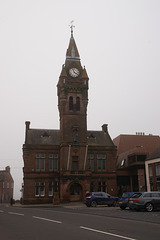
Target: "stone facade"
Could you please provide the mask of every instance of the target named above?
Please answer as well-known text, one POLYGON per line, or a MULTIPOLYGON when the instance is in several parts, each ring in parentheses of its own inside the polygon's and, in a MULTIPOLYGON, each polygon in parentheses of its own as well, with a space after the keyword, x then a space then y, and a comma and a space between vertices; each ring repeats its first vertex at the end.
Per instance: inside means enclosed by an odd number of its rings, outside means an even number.
POLYGON ((60 130, 34 129, 30 128, 30 122, 26 122, 26 131, 25 142, 23 146, 24 173, 23 203, 47 203, 52 202, 55 204, 62 202, 79 201, 84 199, 86 192, 91 191, 105 191, 113 195, 117 195, 116 172, 116 157, 117 149, 110 137, 108 132, 108 128, 107 124, 103 124, 101 131, 91 131, 87 130, 87 112, 88 98, 89 80, 86 69, 82 67, 77 47, 73 36, 73 32, 71 27, 71 37, 67 51, 65 63, 62 67, 62 69, 57 86, 58 105, 60 120, 60 130))

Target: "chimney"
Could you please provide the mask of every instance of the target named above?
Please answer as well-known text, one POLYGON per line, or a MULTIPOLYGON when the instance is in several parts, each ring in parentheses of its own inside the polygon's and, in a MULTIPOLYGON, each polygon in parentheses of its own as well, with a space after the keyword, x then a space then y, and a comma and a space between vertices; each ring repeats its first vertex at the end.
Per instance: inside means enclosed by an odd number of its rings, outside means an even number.
POLYGON ((106 132, 104 133, 108 132, 108 124, 103 124, 102 127, 102 131, 106 132))
POLYGON ((5 168, 6 172, 9 172, 10 174, 10 167, 8 166, 5 168))
POLYGON ((26 121, 25 124, 26 124, 26 128, 25 139, 25 144, 27 144, 27 139, 28 133, 27 135, 29 128, 30 130, 30 121, 26 121))
POLYGON ((25 122, 26 126, 26 130, 29 130, 30 125, 30 121, 27 121, 25 122))

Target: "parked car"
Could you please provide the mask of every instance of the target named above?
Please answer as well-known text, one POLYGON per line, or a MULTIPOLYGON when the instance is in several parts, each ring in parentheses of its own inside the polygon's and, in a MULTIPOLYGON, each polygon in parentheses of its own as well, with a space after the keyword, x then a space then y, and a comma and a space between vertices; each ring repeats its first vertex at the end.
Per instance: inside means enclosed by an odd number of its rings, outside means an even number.
POLYGON ((130 209, 135 209, 137 210, 144 209, 149 212, 150 212, 156 209, 160 209, 160 192, 147 192, 139 193, 141 192, 133 194, 133 195, 129 200, 129 205, 130 209))
POLYGON ((101 205, 116 206, 118 202, 119 198, 117 197, 112 196, 107 193, 103 192, 89 192, 91 193, 87 193, 85 197, 85 203, 87 207, 96 207, 96 205, 101 205))
POLYGON ((126 209, 127 206, 128 208, 129 198, 136 192, 125 192, 125 194, 124 192, 122 196, 119 200, 119 206, 122 210, 126 209))

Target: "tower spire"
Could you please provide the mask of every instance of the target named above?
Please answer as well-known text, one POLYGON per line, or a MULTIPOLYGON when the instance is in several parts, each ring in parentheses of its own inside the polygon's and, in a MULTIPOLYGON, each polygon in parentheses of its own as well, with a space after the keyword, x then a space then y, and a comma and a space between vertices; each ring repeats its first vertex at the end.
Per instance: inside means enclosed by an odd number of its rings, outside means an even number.
POLYGON ((73 24, 74 21, 73 20, 69 23, 71 24, 69 25, 71 29, 71 38, 73 38, 73 29, 75 26, 73 24))

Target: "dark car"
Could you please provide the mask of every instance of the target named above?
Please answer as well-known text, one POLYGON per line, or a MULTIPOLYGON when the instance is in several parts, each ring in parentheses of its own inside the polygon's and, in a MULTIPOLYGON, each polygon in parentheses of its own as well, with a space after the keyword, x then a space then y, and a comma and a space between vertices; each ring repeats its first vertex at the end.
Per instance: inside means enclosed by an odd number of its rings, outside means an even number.
POLYGON ((160 209, 160 192, 144 192, 142 193, 137 193, 133 194, 133 195, 129 200, 129 208, 137 210, 144 209, 149 212, 150 212, 156 209, 160 209))
POLYGON ((123 210, 127 208, 125 207, 128 207, 129 200, 130 196, 131 198, 134 193, 135 195, 135 192, 125 192, 125 194, 124 192, 122 196, 119 200, 119 207, 123 210))
POLYGON ((101 205, 116 206, 119 199, 120 198, 112 196, 107 193, 103 192, 89 192, 91 193, 87 193, 85 197, 85 201, 84 201, 86 205, 86 206, 91 207, 89 206, 96 207, 96 205, 101 205))

